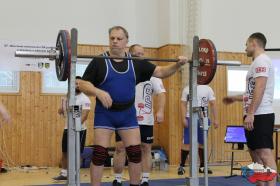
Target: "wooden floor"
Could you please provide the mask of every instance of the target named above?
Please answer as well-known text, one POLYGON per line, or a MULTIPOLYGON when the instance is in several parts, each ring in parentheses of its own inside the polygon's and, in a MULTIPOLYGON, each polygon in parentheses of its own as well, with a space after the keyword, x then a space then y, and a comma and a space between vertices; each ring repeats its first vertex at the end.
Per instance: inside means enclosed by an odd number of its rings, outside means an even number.
MULTIPOLYGON (((14 168, 7 173, 0 173, 0 186, 11 186, 34 185, 43 185, 59 183, 63 184, 67 182, 54 182, 51 178, 57 176, 60 170, 59 168, 45 168, 33 170, 29 169, 14 168)), ((153 170, 151 175, 151 179, 162 179, 179 178, 183 178, 188 176, 188 167, 186 167, 186 174, 182 176, 177 176, 177 167, 171 165, 167 171, 153 170)), ((230 174, 230 166, 210 166, 214 173, 210 176, 226 176, 230 174)), ((111 168, 106 168, 104 174, 102 181, 111 181, 115 178, 111 168)), ((90 181, 89 169, 81 169, 81 182, 85 182, 89 183, 90 181)), ((124 175, 124 180, 128 180, 128 173, 126 168, 124 175)), ((236 175, 241 173, 239 171, 235 171, 236 175)), ((201 173, 200 176, 204 176, 201 173)))

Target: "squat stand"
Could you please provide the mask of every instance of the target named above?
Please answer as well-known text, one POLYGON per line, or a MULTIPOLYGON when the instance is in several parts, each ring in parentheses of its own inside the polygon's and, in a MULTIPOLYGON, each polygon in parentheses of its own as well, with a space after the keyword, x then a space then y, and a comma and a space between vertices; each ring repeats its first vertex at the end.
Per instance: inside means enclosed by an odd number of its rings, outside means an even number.
POLYGON ((77 29, 73 28, 72 30, 71 28, 71 59, 70 72, 68 80, 68 109, 68 132, 67 136, 68 140, 68 149, 67 153, 68 159, 68 168, 67 185, 70 186, 80 186, 80 141, 81 121, 81 106, 77 105, 76 106, 75 95, 75 85, 76 73, 77 51, 77 29))
POLYGON ((209 126, 208 125, 208 109, 204 107, 198 107, 197 98, 197 88, 198 82, 197 84, 198 67, 200 66, 199 51, 199 37, 194 35, 193 42, 193 59, 189 66, 189 100, 190 106, 189 104, 190 116, 190 157, 191 161, 190 166, 190 177, 186 178, 187 186, 199 186, 199 182, 197 165, 198 159, 197 161, 198 147, 197 122, 199 119, 201 127, 203 127, 204 150, 204 170, 205 186, 208 186, 208 174, 207 149, 208 151, 207 144, 207 135, 209 126))
POLYGON ((186 181, 188 186, 198 186, 199 184, 197 162, 198 147, 197 136, 197 128, 198 114, 197 93, 197 70, 199 65, 199 39, 196 35, 193 39, 193 60, 189 65, 189 97, 190 125, 190 156, 191 160, 190 167, 190 176, 186 181))
POLYGON ((204 128, 203 129, 203 133, 204 151, 204 177, 205 181, 204 185, 207 186, 208 186, 208 131, 209 127, 208 112, 208 107, 201 107, 200 110, 200 127, 204 128))

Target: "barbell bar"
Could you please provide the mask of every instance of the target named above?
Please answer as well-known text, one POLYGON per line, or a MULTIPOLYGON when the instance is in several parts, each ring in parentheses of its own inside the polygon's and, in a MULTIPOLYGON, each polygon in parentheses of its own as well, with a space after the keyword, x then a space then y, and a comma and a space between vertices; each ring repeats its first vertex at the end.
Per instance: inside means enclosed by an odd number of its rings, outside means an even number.
MULTIPOLYGON (((60 54, 59 50, 53 49, 51 49, 47 51, 35 51, 24 49, 18 49, 17 51, 16 49, 15 56, 18 57, 24 57, 31 58, 29 57, 42 58, 48 58, 51 60, 57 59, 58 58, 60 54)), ((143 60, 152 61, 171 62, 177 62, 180 60, 176 59, 159 58, 155 58, 137 57, 116 57, 108 56, 90 55, 84 55, 78 54, 77 58, 85 58, 90 59, 94 58, 99 59, 113 59, 132 60, 143 60)))
MULTIPOLYGON (((47 58, 51 60, 55 60, 57 77, 59 81, 65 81, 68 79, 70 70, 71 62, 71 50, 70 35, 67 30, 60 30, 57 37, 56 46, 46 51, 45 50, 39 51, 41 50, 27 49, 20 49, 16 50, 15 55, 16 57, 37 58, 47 58)), ((231 62, 227 63, 223 62, 217 62, 217 52, 214 44, 211 40, 207 39, 199 39, 199 56, 198 77, 198 84, 209 84, 215 76, 217 65, 223 65, 238 66, 241 64, 237 62, 231 62)), ((145 60, 149 61, 172 62, 178 62, 178 59, 159 58, 133 57, 114 57, 110 56, 88 55, 78 55, 77 58, 86 58, 110 59, 133 60, 145 60)), ((192 59, 187 62, 192 63, 192 59)))

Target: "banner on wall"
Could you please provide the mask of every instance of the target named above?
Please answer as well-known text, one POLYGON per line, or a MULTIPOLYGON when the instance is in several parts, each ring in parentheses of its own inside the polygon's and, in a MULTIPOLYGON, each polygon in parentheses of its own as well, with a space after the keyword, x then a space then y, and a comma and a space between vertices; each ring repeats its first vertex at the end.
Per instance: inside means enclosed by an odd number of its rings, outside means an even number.
POLYGON ((55 71, 55 61, 44 58, 25 58, 15 57, 15 52, 17 49, 24 50, 34 50, 45 51, 49 50, 54 49, 53 45, 46 43, 45 44, 32 42, 27 42, 7 41, 4 40, 0 41, 0 70, 15 71, 55 71))

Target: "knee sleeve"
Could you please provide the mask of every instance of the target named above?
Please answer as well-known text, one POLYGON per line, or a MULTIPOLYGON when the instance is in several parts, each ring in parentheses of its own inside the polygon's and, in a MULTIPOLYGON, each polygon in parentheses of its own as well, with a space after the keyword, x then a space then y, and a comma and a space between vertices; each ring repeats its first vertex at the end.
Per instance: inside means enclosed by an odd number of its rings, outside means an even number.
POLYGON ((140 145, 132 145, 134 146, 130 146, 126 147, 126 151, 128 159, 129 162, 136 163, 140 163, 141 161, 141 150, 140 145))
POLYGON ((106 158, 107 160, 108 154, 108 149, 104 147, 98 145, 94 145, 93 147, 92 162, 94 165, 99 166, 103 166, 105 163, 106 158))

